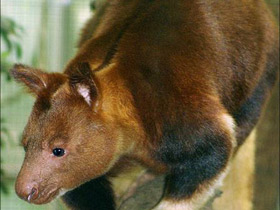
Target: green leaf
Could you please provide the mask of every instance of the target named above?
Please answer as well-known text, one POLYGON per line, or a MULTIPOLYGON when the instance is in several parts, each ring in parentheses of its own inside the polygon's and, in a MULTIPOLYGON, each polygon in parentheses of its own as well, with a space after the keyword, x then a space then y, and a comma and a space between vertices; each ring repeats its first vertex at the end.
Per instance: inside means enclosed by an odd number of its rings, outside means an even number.
POLYGON ((15 43, 14 45, 16 50, 16 55, 18 59, 22 57, 22 49, 19 43, 15 43))
POLYGON ((8 51, 3 51, 1 54, 1 62, 4 60, 6 60, 10 54, 10 52, 8 51))
POLYGON ((90 10, 92 11, 96 10, 96 2, 97 1, 93 0, 90 2, 90 10))
POLYGON ((2 178, 5 173, 4 172, 2 168, 0 170, 1 179, 0 186, 1 193, 2 191, 4 194, 8 194, 9 193, 8 188, 5 183, 5 181, 4 183, 2 178))
POLYGON ((2 36, 3 40, 7 47, 8 51, 11 51, 12 47, 12 44, 9 38, 7 33, 2 33, 1 36, 2 34, 1 38, 2 36))

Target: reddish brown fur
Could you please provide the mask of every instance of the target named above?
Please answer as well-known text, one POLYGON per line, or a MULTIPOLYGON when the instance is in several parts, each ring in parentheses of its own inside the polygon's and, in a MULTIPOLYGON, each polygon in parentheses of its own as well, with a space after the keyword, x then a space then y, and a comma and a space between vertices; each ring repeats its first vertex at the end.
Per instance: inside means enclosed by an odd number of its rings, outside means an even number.
MULTIPOLYGON (((194 199, 205 201, 199 196, 206 196, 204 192, 209 190, 226 168, 235 146, 235 141, 241 145, 257 121, 261 109, 275 80, 276 75, 278 46, 278 30, 263 1, 183 1, 115 0, 105 4, 97 14, 87 23, 80 41, 80 50, 69 63, 63 74, 32 73, 27 67, 15 66, 13 73, 14 77, 26 84, 38 97, 23 137, 23 143, 27 150, 26 158, 18 178, 16 189, 19 195, 26 199, 27 194, 26 183, 35 183, 41 187, 51 185, 46 177, 56 174, 52 181, 56 187, 51 190, 72 189, 98 176, 117 170, 121 165, 123 159, 134 161, 157 173, 167 173, 166 199, 178 202, 182 199, 192 210, 197 203, 194 199), (195 180, 196 186, 179 195, 174 188, 178 163, 187 169, 197 168, 187 160, 192 158, 204 167, 196 153, 202 151, 208 153, 208 144, 216 149, 213 154, 213 171, 207 171, 210 175, 202 180, 195 180), (50 154, 55 147, 66 148, 67 154, 58 160, 50 154), (84 87, 83 91, 89 90, 90 104, 86 103, 78 87, 84 87), (236 122, 235 134, 232 128, 223 116, 231 116, 236 122), (87 71, 83 66, 90 64, 91 70, 87 71), (38 173, 43 176, 42 181, 38 181, 38 173), (42 170, 41 165, 51 165, 42 170), (186 157, 187 164, 183 162, 182 157, 186 157), (244 110, 253 116, 247 117, 244 110), (42 83, 46 83, 48 87, 42 87, 42 83)), ((48 202, 55 195, 49 195, 49 198, 33 199, 34 204, 48 202)), ((192 179, 199 176, 195 170, 192 179)))

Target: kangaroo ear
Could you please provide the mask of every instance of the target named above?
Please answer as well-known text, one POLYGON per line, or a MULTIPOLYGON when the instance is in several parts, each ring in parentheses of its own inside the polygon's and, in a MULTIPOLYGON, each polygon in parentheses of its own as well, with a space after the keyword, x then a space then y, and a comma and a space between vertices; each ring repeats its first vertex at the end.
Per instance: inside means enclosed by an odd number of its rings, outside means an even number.
POLYGON ((70 85, 74 90, 76 93, 83 97, 86 102, 91 106, 93 105, 94 98, 95 99, 96 99, 98 95, 98 91, 94 77, 94 76, 90 67, 89 63, 85 62, 81 63, 79 63, 75 65, 72 69, 70 73, 69 78, 70 85))
POLYGON ((47 87, 47 73, 44 72, 40 70, 27 66, 20 64, 15 64, 13 68, 10 71, 11 74, 14 79, 18 82, 25 84, 25 85, 29 90, 32 93, 36 95, 39 95, 40 92, 47 87))

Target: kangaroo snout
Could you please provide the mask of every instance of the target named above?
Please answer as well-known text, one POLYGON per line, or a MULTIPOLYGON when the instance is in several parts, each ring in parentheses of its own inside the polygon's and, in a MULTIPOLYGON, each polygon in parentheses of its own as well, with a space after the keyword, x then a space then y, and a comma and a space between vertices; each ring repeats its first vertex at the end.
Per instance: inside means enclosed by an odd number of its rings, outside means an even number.
POLYGON ((39 194, 38 185, 38 184, 33 181, 30 181, 30 182, 20 179, 18 179, 16 183, 16 185, 15 189, 17 194, 20 198, 29 202, 31 202, 37 199, 39 194))

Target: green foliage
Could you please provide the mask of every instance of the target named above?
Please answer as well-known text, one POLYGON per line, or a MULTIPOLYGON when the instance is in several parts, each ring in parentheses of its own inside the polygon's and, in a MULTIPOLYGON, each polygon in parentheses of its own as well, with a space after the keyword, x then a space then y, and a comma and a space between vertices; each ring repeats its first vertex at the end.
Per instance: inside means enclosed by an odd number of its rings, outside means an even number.
MULTIPOLYGON (((4 123, 5 123, 5 121, 1 116, 1 136, 0 147, 3 148, 4 144, 4 142, 8 141, 9 138, 11 138, 10 133, 4 123)), ((6 194, 8 193, 8 189, 6 185, 3 182, 2 178, 4 174, 4 172, 2 168, 0 169, 1 179, 1 191, 6 194)))
POLYGON ((96 9, 96 0, 92 0, 90 3, 90 7, 91 11, 97 10, 96 9))
POLYGON ((16 58, 18 59, 22 57, 22 49, 20 44, 18 41, 24 29, 13 20, 9 18, 5 17, 1 17, 1 32, 0 30, 1 40, 5 44, 6 50, 2 52, 1 53, 1 74, 4 73, 8 81, 9 80, 11 79, 8 71, 11 66, 11 62, 9 62, 9 57, 13 54, 15 54, 16 58))
MULTIPOLYGON (((2 75, 6 77, 4 77, 7 81, 11 81, 11 78, 9 73, 9 69, 10 69, 12 65, 11 58, 12 55, 15 55, 16 59, 20 59, 22 55, 22 49, 20 43, 19 44, 20 37, 23 31, 23 28, 16 23, 16 22, 9 18, 5 17, 1 17, 1 32, 0 30, 1 40, 5 45, 6 50, 4 50, 1 54, 1 77, 2 75)), ((5 145, 5 142, 8 142, 12 138, 8 129, 5 125, 5 119, 1 117, 1 134, 0 145, 2 150, 5 145)), ((1 179, 0 186, 1 186, 0 190, 4 193, 8 193, 7 188, 5 184, 2 179, 4 174, 5 174, 2 168, 0 169, 1 179)))

